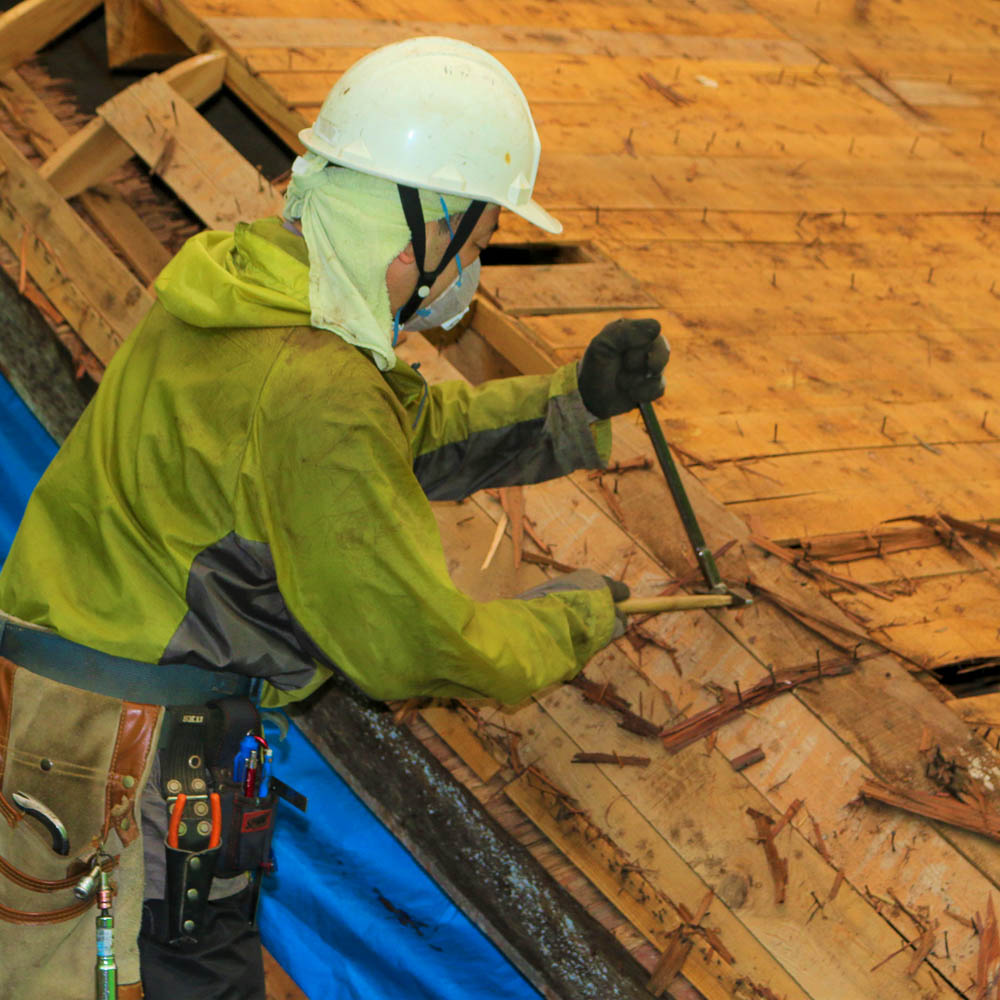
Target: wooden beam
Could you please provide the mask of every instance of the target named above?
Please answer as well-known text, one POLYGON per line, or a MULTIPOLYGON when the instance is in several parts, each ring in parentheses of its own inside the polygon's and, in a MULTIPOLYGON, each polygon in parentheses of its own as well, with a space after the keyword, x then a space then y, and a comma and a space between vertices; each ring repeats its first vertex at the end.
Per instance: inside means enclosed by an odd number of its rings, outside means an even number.
POLYGON ((344 678, 335 675, 305 707, 292 707, 293 718, 321 754, 434 878, 544 996, 569 1000, 646 1000, 645 972, 588 913, 553 881, 526 849, 512 840, 465 787, 459 784, 407 729, 396 724, 383 706, 367 699, 344 678))
POLYGON ((231 230, 237 223, 281 213, 283 196, 185 100, 158 75, 152 75, 134 84, 98 108, 98 113, 136 152, 149 166, 210 229, 231 230))
POLYGON ((296 153, 303 148, 297 137, 298 132, 311 123, 298 111, 273 87, 252 70, 236 49, 208 28, 205 23, 179 0, 140 0, 194 51, 203 51, 211 47, 222 49, 227 54, 226 85, 281 139, 296 153))
POLYGON ((546 374, 558 367, 543 345, 534 338, 531 331, 526 325, 507 315, 484 297, 479 295, 474 304, 470 326, 482 336, 492 348, 513 365, 517 371, 523 374, 546 374))
POLYGON ((30 164, 6 137, 0 134, 0 161, 4 169, 0 179, 0 236, 24 261, 27 271, 96 356, 106 365, 116 349, 151 307, 153 299, 116 256, 30 164))
POLYGON ((31 56, 49 42, 101 5, 101 0, 22 0, 22 2, 0 15, 0 73, 5 72, 31 56))
POLYGON ((136 0, 104 0, 105 25, 109 67, 116 70, 123 67, 138 68, 142 67, 159 69, 189 54, 189 50, 180 39, 136 0))
MULTIPOLYGON (((171 258, 169 252, 115 188, 107 184, 101 184, 80 195, 81 204, 95 224, 122 254, 143 281, 148 285, 171 258)), ((71 139, 71 135, 15 70, 0 77, 0 101, 11 116, 24 130, 39 153, 49 155, 71 139)))
MULTIPOLYGON (((102 117, 96 117, 59 147, 40 168, 40 173, 63 197, 68 199, 103 181, 134 155, 134 151, 102 117)), ((224 53, 213 51, 194 56, 165 71, 160 77, 181 97, 193 105, 199 104, 215 94, 222 87, 226 60, 224 53)))

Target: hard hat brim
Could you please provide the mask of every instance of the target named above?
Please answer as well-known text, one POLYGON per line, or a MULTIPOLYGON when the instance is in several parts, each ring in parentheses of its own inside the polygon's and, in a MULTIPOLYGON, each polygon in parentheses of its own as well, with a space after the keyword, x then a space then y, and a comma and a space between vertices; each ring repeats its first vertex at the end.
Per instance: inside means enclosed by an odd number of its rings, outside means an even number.
POLYGON ((532 200, 525 205, 514 208, 506 205, 513 212, 549 234, 558 235, 564 230, 562 224, 536 202, 532 200))
MULTIPOLYGON (((310 126, 298 132, 298 137, 305 147, 334 164, 378 176, 395 182, 470 199, 477 199, 477 195, 473 192, 445 188, 427 187, 415 179, 403 176, 398 173, 374 169, 366 163, 362 165, 354 156, 345 156, 343 151, 332 146, 310 126)), ((478 198, 493 204, 499 204, 546 232, 556 236, 563 231, 562 224, 536 202, 531 200, 522 205, 515 205, 489 197, 478 198)))

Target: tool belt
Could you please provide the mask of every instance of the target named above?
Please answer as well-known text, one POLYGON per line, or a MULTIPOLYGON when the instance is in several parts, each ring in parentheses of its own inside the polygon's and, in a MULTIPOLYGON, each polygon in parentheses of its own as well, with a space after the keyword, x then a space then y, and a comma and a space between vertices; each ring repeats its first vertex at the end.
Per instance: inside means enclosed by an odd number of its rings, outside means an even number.
MULTIPOLYGON (((119 1000, 142 997, 137 941, 145 892, 140 807, 158 747, 172 768, 179 759, 188 769, 166 774, 166 782, 178 780, 191 796, 177 815, 176 846, 167 845, 174 858, 173 896, 204 906, 212 876, 267 869, 278 783, 264 795, 245 796, 235 793, 231 770, 236 751, 230 756, 228 785, 224 766, 213 772, 212 763, 225 760, 231 746, 250 728, 259 734, 259 719, 248 697, 249 679, 235 674, 182 665, 148 664, 103 654, 49 632, 18 623, 0 613, 0 942, 2 995, 20 1000, 93 1000, 96 902, 74 892, 97 861, 113 873, 115 934, 119 1000), (182 740, 165 743, 185 714, 220 720, 200 755, 200 776, 182 740), (198 874, 197 855, 204 854, 209 882, 184 881, 198 874), (210 837, 204 845, 197 840, 205 803, 210 837), (185 712, 169 714, 170 727, 163 728, 167 704, 189 704, 185 712), (216 699, 221 707, 207 708, 216 699)), ((196 935, 202 911, 177 902, 178 937, 196 935), (183 931, 187 920, 195 921, 192 934, 183 931)))
POLYGON ((166 894, 170 942, 197 941, 214 877, 231 877, 249 871, 253 880, 250 920, 254 920, 261 876, 274 868, 271 850, 277 800, 284 786, 270 775, 259 715, 253 703, 244 698, 226 698, 205 706, 174 706, 168 709, 161 739, 162 786, 168 806, 169 820, 166 841, 166 894), (248 775, 246 766, 240 771, 244 756, 259 753, 260 764, 248 775))

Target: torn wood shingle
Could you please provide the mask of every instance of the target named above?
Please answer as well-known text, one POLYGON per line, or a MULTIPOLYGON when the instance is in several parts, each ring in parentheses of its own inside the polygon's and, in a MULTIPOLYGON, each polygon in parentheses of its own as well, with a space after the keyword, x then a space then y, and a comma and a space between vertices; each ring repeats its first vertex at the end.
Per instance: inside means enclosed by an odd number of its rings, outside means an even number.
POLYGON ((909 789, 888 786, 873 780, 866 780, 859 791, 863 798, 875 800, 933 820, 976 832, 995 840, 1000 840, 1000 814, 986 808, 985 804, 971 805, 948 796, 909 789))
POLYGON ((724 691, 719 704, 673 726, 663 729, 660 735, 666 749, 676 752, 741 716, 745 710, 768 701, 801 685, 825 677, 835 677, 850 673, 854 668, 854 660, 838 659, 831 662, 787 669, 762 680, 746 691, 738 692, 724 691))

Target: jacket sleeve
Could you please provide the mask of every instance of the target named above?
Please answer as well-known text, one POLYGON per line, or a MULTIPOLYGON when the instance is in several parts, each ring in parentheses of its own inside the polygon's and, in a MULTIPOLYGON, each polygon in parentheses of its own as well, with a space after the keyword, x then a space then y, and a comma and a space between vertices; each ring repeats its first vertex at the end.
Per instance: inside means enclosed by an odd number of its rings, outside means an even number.
MULTIPOLYGON (((529 601, 515 599, 477 602, 456 590, 449 575, 436 521, 413 470, 406 414, 383 382, 384 397, 370 389, 335 406, 297 404, 287 390, 272 393, 259 409, 266 412, 252 435, 253 455, 244 463, 245 495, 255 505, 273 557, 278 587, 292 616, 327 662, 336 665, 372 697, 388 699, 416 696, 487 696, 513 704, 552 682, 568 678, 612 638, 615 616, 608 589, 559 593, 529 601)), ((270 704, 299 698, 304 692, 270 692, 270 704)))
POLYGON ((609 421, 597 421, 587 412, 577 388, 576 363, 563 366, 549 376, 523 376, 489 381, 477 387, 457 381, 431 385, 422 402, 413 428, 414 472, 429 499, 437 500, 460 499, 486 487, 525 485, 556 478, 580 468, 598 468, 606 466, 612 444, 609 421))

